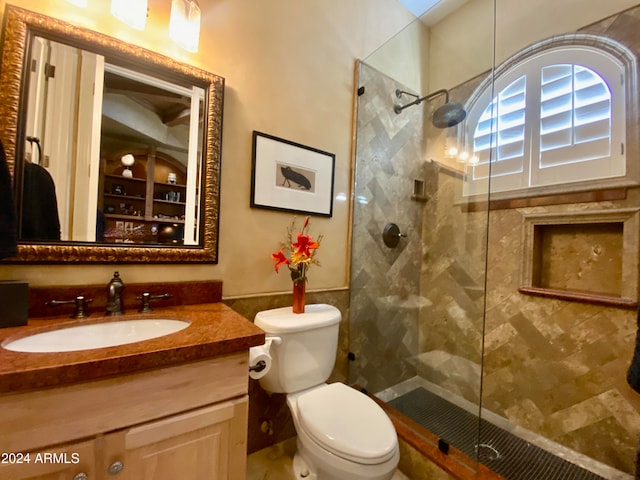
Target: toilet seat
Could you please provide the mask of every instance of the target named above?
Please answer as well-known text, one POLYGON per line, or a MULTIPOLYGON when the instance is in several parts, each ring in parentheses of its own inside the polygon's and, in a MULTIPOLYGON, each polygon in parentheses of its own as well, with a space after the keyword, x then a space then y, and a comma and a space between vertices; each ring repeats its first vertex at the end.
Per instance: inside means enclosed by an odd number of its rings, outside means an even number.
POLYGON ((376 464, 384 462, 393 457, 397 449, 397 435, 392 423, 381 407, 368 397, 360 392, 341 383, 334 383, 313 389, 298 396, 296 401, 300 425, 310 437, 325 449, 342 458, 361 464, 376 464))

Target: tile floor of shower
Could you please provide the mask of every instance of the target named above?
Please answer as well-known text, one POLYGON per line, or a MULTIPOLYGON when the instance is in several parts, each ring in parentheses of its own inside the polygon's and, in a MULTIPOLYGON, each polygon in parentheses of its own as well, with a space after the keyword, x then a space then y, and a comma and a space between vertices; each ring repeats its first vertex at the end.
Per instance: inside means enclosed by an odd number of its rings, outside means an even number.
POLYGON ((404 414, 446 440, 445 435, 451 440, 451 444, 471 457, 477 456, 482 463, 508 480, 633 480, 633 476, 615 469, 514 424, 502 417, 483 409, 480 423, 478 419, 478 405, 461 398, 442 388, 419 377, 415 377, 376 394, 379 399, 399 409, 404 414), (421 405, 433 401, 432 411, 421 405))

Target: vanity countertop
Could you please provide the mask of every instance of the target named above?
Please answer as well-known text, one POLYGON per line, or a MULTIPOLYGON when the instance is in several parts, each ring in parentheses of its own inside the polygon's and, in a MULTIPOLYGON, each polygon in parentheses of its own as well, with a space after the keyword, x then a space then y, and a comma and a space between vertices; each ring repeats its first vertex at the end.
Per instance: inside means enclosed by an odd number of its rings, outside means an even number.
POLYGON ((218 356, 236 353, 264 343, 264 331, 223 303, 209 303, 158 308, 149 314, 134 313, 111 317, 92 316, 79 320, 66 317, 43 317, 30 319, 27 326, 0 329, 0 345, 14 339, 66 326, 124 320, 151 318, 163 318, 189 321, 191 325, 183 330, 165 336, 130 344, 83 351, 47 353, 26 353, 10 351, 0 347, 0 394, 50 387, 120 375, 218 356))

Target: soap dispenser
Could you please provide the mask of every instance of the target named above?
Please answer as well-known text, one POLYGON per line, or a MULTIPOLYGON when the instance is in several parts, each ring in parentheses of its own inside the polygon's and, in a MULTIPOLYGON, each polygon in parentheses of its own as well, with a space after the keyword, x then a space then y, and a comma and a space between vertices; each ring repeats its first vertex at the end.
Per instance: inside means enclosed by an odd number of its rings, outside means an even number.
POLYGON ((116 271, 108 286, 106 309, 106 315, 123 315, 122 298, 122 292, 124 288, 124 284, 120 277, 119 272, 116 271))

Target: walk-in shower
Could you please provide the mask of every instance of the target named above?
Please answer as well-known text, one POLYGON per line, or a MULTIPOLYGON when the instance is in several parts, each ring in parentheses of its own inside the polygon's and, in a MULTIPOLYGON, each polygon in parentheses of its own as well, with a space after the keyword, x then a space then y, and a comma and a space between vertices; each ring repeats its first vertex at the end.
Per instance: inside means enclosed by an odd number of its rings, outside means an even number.
MULTIPOLYGON (((628 244, 636 257, 640 248, 624 222, 613 217, 639 211, 640 190, 635 187, 619 195, 612 190, 569 189, 557 195, 529 195, 522 189, 513 195, 464 192, 465 182, 484 178, 490 188, 489 160, 478 168, 446 155, 448 142, 479 156, 501 155, 500 174, 522 170, 520 160, 549 138, 549 145, 589 133, 576 123, 561 140, 557 120, 583 118, 579 103, 603 82, 581 83, 581 77, 597 78, 569 56, 555 60, 581 32, 603 36, 597 44, 610 51, 615 40, 629 46, 640 25, 640 6, 584 22, 548 13, 570 7, 559 1, 542 1, 541 12, 561 24, 554 27, 559 34, 547 39, 549 22, 536 14, 542 33, 534 48, 512 27, 492 25, 495 18, 507 19, 507 12, 481 11, 480 3, 470 2, 441 26, 417 23, 405 32, 409 38, 429 38, 429 49, 416 49, 415 72, 398 52, 412 52, 397 38, 358 65, 357 125, 350 288, 350 350, 349 383, 359 384, 433 433, 510 480, 631 479, 640 427, 640 397, 626 385, 626 370, 632 357, 636 328, 635 311, 622 301, 589 301, 589 296, 549 295, 556 285, 570 287, 592 275, 592 291, 601 284, 625 286, 628 244), (494 89, 494 79, 518 62, 509 59, 521 51, 534 53, 525 66, 530 67, 552 40, 563 43, 551 56, 558 64, 533 77, 505 76, 505 86, 494 89), (456 102, 453 126, 433 121, 439 108, 456 102), (522 149, 519 145, 532 135, 524 126, 532 117, 545 138, 522 149), (546 98, 556 107, 574 105, 575 115, 548 113, 546 98), (424 187, 424 194, 414 195, 416 183, 424 187), (494 33, 507 43, 494 46, 494 33), (544 104, 531 107, 536 93, 544 104), (555 85, 576 90, 568 95, 555 85), (433 91, 424 97, 409 92, 433 91), (414 33, 428 27, 429 36, 414 33), (473 108, 482 101, 487 108, 473 108), (572 61, 578 66, 567 72, 572 61)), ((640 148, 628 140, 639 137, 637 111, 626 114, 627 150, 640 148)))

